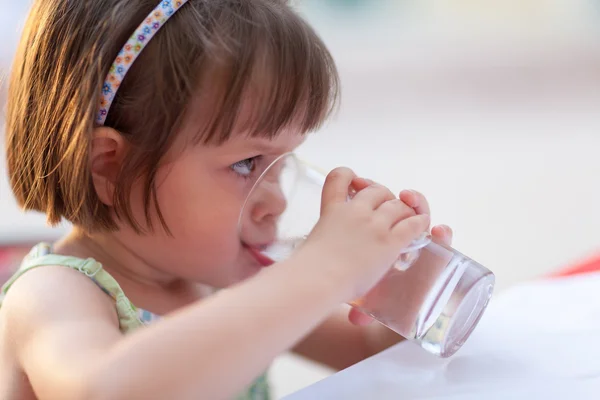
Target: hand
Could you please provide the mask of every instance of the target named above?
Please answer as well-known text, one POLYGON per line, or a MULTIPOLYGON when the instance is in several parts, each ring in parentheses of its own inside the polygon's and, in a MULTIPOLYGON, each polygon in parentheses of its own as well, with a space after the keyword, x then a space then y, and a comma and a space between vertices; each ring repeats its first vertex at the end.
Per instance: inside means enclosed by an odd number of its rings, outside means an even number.
MULTIPOLYGON (((399 197, 405 203, 411 206, 417 214, 426 214, 430 215, 430 210, 428 202, 422 194, 414 191, 402 191, 399 197)), ((451 245, 453 237, 453 233, 451 228, 445 225, 440 225, 434 227, 431 231, 434 240, 438 243, 449 245, 451 245)), ((368 325, 374 321, 373 318, 365 314, 354 308, 350 308, 348 318, 352 324, 361 326, 368 325)))
POLYGON ((322 197, 321 218, 297 254, 309 255, 315 269, 316 279, 332 279, 333 287, 340 288, 341 301, 349 301, 363 295, 383 277, 397 258, 399 250, 407 246, 429 228, 429 216, 424 213, 418 216, 415 209, 396 197, 389 189, 377 184, 371 184, 367 181, 359 178, 349 169, 339 168, 329 174, 324 185, 322 197), (348 201, 350 187, 357 189, 357 193, 348 201))

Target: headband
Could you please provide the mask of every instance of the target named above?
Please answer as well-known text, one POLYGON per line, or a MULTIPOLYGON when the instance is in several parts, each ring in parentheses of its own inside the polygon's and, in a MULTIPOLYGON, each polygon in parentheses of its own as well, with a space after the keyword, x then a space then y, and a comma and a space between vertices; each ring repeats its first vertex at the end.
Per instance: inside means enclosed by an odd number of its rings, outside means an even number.
POLYGON ((96 122, 100 125, 104 125, 109 111, 117 92, 127 73, 141 52, 160 29, 188 0, 161 0, 157 7, 151 12, 140 26, 135 31, 124 46, 119 52, 111 67, 102 87, 102 92, 96 122))

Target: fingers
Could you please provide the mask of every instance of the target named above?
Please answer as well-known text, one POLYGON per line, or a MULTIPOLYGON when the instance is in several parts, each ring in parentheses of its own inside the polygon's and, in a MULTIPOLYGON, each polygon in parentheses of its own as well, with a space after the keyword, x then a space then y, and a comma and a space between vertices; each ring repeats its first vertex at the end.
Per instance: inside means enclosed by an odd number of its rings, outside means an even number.
POLYGON ((349 188, 352 182, 356 177, 355 173, 351 170, 347 168, 336 168, 327 175, 322 193, 321 210, 321 214, 330 204, 347 202, 349 188))
POLYGON ((357 193, 354 197, 353 201, 359 202, 363 202, 367 204, 374 210, 379 208, 383 204, 396 198, 392 192, 387 188, 381 185, 377 184, 372 184, 357 193))
POLYGON ((453 237, 453 232, 451 228, 445 225, 439 225, 432 228, 431 233, 435 241, 439 243, 447 245, 451 245, 453 237))
POLYGON ((395 226, 398 222, 406 218, 416 215, 415 211, 405 203, 398 199, 395 199, 384 202, 377 210, 379 215, 389 221, 391 227, 395 226))
POLYGON ((392 228, 392 232, 399 242, 399 246, 408 246, 412 241, 416 239, 429 229, 430 217, 428 214, 421 214, 404 219, 399 222, 392 228))
MULTIPOLYGON (((413 208, 417 214, 431 214, 428 202, 422 194, 413 190, 405 190, 400 193, 400 199, 413 208)), ((448 225, 440 225, 435 227, 431 231, 432 235, 436 242, 445 245, 451 245, 453 238, 453 231, 448 225)))
POLYGON ((412 190, 405 190, 400 193, 399 198, 403 201, 408 205, 414 209, 417 214, 430 214, 430 208, 428 202, 425 197, 420 193, 416 191, 412 190))
MULTIPOLYGON (((398 200, 388 188, 363 178, 358 178, 352 170, 343 167, 335 169, 328 174, 324 185, 322 194, 321 213, 330 205, 348 201, 349 191, 353 190, 353 201, 363 202, 373 209, 381 212, 392 224, 392 229, 400 236, 410 236, 414 234, 415 238, 429 229, 430 217, 416 218, 414 214, 430 216, 429 203, 421 193, 413 190, 405 190, 400 193, 398 200)), ((446 226, 439 226, 432 229, 432 234, 440 243, 450 244, 452 240, 452 230, 446 226)))
POLYGON ((354 195, 364 189, 374 184, 374 182, 368 179, 357 177, 352 181, 351 185, 351 189, 354 195))
POLYGON ((358 326, 363 326, 371 324, 374 320, 373 318, 369 316, 354 308, 351 308, 348 315, 348 318, 351 323, 358 326))

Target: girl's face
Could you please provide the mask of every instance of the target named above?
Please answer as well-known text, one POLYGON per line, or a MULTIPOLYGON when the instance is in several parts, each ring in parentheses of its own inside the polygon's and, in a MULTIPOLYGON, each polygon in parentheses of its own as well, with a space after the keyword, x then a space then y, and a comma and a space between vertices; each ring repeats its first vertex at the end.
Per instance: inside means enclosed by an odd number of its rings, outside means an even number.
MULTIPOLYGON (((153 268, 171 275, 220 288, 229 286, 253 275, 263 268, 250 249, 268 243, 274 239, 276 219, 285 210, 285 202, 279 191, 275 190, 256 202, 247 205, 251 221, 245 221, 246 226, 251 226, 249 237, 241 237, 238 230, 240 213, 247 197, 261 173, 281 154, 292 151, 302 143, 304 136, 290 130, 282 133, 273 140, 246 137, 242 135, 232 138, 222 145, 213 147, 201 145, 185 147, 185 132, 176 140, 172 159, 167 158, 157 177, 157 196, 161 211, 172 236, 164 231, 156 215, 152 215, 155 228, 155 232, 139 236, 130 228, 124 225, 115 236, 132 252, 153 268)), ((144 221, 142 188, 134 187, 131 200, 135 217, 140 221, 144 221)))

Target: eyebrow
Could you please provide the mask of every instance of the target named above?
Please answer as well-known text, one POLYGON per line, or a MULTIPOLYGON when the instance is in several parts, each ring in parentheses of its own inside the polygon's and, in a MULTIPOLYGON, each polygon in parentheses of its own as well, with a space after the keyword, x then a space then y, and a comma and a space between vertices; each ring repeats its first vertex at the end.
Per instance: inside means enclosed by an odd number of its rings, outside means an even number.
MULTIPOLYGON (((276 139, 272 140, 251 136, 239 136, 234 146, 229 148, 232 151, 236 153, 245 153, 252 152, 270 156, 270 155, 277 156, 294 150, 287 145, 293 145, 285 140, 282 144, 277 143, 276 139)), ((301 145, 304 141, 303 139, 296 144, 301 145)))
POLYGON ((247 138, 253 142, 248 144, 246 148, 249 149, 256 150, 257 152, 270 154, 268 153, 282 153, 286 150, 282 146, 278 146, 269 141, 259 141, 253 138, 247 138))

